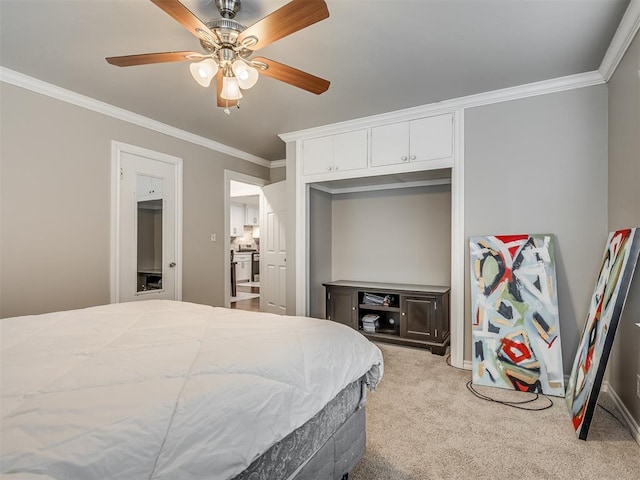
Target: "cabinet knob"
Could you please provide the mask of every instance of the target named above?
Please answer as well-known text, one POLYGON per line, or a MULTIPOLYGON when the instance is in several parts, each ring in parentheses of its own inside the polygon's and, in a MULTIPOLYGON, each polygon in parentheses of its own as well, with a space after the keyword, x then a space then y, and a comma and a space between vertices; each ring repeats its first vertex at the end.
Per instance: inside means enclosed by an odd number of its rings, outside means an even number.
POLYGON ((352 307, 352 310, 356 310, 356 308, 354 307, 352 307))
POLYGON ((406 156, 402 156, 401 159, 403 161, 407 161, 408 159, 408 157, 406 156))
POLYGON ((402 312, 401 315, 404 316, 406 315, 406 312, 402 312))
POLYGON ((416 155, 411 155, 410 158, 410 160, 414 160, 416 159, 416 155))
POLYGON ((329 171, 333 170, 332 169, 332 166, 328 166, 327 169, 329 171))

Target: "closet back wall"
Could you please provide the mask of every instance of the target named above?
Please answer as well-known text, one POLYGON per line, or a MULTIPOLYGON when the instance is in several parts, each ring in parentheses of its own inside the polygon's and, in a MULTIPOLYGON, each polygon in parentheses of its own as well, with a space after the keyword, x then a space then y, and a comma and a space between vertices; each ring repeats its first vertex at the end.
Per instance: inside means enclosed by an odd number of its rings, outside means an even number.
POLYGON ((450 285, 451 259, 451 185, 432 186, 332 195, 332 279, 431 285, 450 285))

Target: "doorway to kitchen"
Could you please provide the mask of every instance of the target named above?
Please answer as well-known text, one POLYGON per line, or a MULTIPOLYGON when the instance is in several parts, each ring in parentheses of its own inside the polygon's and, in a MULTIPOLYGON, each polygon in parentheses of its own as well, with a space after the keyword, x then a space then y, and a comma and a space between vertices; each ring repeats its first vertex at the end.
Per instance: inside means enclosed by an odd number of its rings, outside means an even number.
POLYGON ((229 270, 225 284, 225 296, 228 300, 227 306, 233 309, 256 311, 260 311, 260 198, 262 194, 262 187, 266 182, 262 179, 252 177, 228 171, 225 183, 228 191, 226 197, 227 202, 228 234, 226 239, 229 270))

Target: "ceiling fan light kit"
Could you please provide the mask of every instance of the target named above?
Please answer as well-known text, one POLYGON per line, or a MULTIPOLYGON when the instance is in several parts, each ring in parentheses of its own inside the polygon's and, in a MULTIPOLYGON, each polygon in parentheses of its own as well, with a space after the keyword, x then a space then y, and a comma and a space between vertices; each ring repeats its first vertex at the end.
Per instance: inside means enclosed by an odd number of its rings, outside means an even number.
POLYGON ((252 25, 248 27, 233 19, 240 8, 241 0, 214 0, 221 17, 204 23, 177 0, 150 0, 172 17, 199 39, 205 53, 187 52, 169 52, 105 58, 107 62, 119 67, 168 62, 191 61, 190 72, 197 83, 206 88, 216 77, 217 103, 228 115, 230 106, 238 106, 244 90, 252 88, 262 74, 316 94, 321 94, 328 89, 330 82, 326 80, 277 62, 261 57, 250 59, 254 51, 322 20, 330 16, 325 0, 293 0, 252 25))
POLYGON ((218 71, 218 65, 213 59, 208 58, 200 62, 195 62, 190 64, 190 71, 193 77, 200 85, 204 87, 208 87, 218 71))

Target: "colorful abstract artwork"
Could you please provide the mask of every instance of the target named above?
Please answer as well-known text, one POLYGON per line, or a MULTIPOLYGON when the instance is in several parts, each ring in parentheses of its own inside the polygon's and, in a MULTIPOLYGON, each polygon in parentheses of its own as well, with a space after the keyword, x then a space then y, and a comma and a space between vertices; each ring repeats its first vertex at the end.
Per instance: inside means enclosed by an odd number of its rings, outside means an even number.
POLYGON ((622 313, 640 251, 640 228, 634 228, 610 232, 599 273, 590 303, 586 321, 572 369, 566 392, 566 399, 574 428, 579 439, 586 440, 588 432, 596 405, 602 381, 620 317, 622 313))
POLYGON ((519 391, 534 392, 557 396, 564 396, 564 382, 560 338, 553 235, 519 235, 483 236, 470 238, 473 366, 473 383, 519 391))

